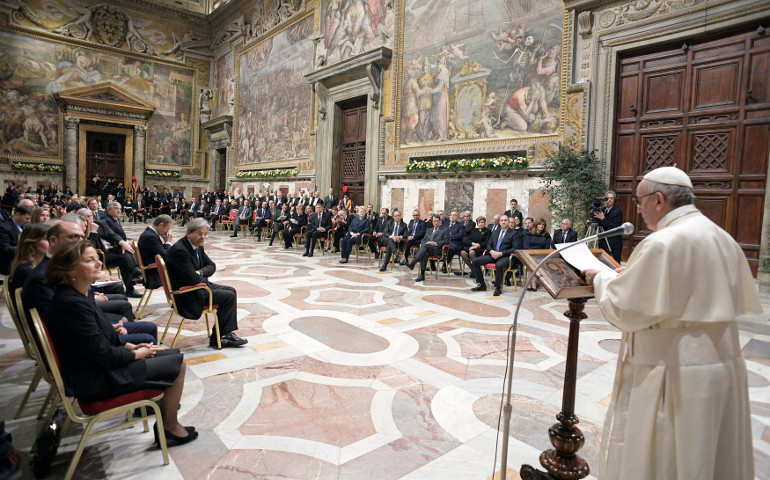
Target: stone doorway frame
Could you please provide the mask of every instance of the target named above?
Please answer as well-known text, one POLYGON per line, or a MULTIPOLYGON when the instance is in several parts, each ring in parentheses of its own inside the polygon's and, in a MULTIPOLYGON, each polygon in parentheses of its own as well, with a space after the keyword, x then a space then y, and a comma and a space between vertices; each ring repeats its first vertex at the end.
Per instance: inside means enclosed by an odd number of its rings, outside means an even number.
POLYGON ((317 190, 323 193, 331 188, 340 193, 338 161, 340 155, 341 109, 338 104, 343 101, 362 96, 367 96, 366 147, 364 202, 379 205, 380 185, 378 177, 382 117, 381 113, 382 81, 383 71, 390 63, 392 51, 384 46, 370 52, 329 67, 323 68, 304 77, 314 86, 317 103, 317 119, 315 170, 315 185, 317 190))
POLYGON ((103 82, 97 84, 65 90, 53 94, 63 114, 64 133, 63 138, 64 184, 73 187, 78 194, 82 195, 86 193, 85 162, 86 139, 84 134, 88 131, 100 131, 127 135, 125 173, 124 184, 129 184, 132 176, 136 176, 137 182, 144 186, 144 175, 147 156, 147 147, 146 140, 149 121, 155 109, 151 104, 111 82, 103 82))

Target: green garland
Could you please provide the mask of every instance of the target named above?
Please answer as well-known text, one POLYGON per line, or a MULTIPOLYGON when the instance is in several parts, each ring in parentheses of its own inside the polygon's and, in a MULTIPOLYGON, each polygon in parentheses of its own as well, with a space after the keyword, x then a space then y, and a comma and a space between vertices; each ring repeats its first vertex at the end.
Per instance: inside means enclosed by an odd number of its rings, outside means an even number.
POLYGON ((145 176, 157 177, 168 178, 179 178, 182 176, 181 173, 182 172, 170 170, 145 170, 145 176))
POLYGON ((55 165, 39 163, 28 163, 16 162, 11 164, 11 168, 14 170, 21 170, 41 172, 50 172, 59 173, 63 172, 63 167, 60 165, 55 165))
POLYGON ((273 178, 292 177, 299 174, 299 170, 295 168, 293 169, 284 169, 262 170, 240 170, 236 175, 237 178, 247 178, 251 179, 260 178, 273 178))
POLYGON ((468 172, 476 170, 520 170, 528 168, 528 161, 524 156, 502 155, 494 157, 423 160, 411 159, 407 166, 407 172, 468 172))

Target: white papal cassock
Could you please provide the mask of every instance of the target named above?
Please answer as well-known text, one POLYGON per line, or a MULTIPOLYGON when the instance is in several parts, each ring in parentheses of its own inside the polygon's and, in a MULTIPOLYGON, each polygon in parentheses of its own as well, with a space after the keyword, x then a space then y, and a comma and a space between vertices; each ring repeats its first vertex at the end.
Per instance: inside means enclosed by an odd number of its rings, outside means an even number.
POLYGON ((595 295, 605 318, 623 332, 612 400, 604 426, 598 478, 605 480, 628 480, 639 479, 662 480, 753 480, 753 457, 746 366, 741 355, 736 318, 742 314, 761 311, 754 280, 742 250, 732 237, 706 217, 691 204, 674 210, 658 221, 657 230, 639 244, 631 255, 624 273, 602 272, 594 278, 595 295))

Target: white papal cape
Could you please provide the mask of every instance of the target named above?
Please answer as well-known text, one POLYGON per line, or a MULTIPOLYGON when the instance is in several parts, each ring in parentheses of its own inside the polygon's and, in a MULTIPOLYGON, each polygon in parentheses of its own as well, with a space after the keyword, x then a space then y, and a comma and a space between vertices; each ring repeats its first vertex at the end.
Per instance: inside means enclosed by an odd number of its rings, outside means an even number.
POLYGON ((750 480, 754 479, 752 442, 746 368, 741 354, 736 319, 741 314, 761 311, 755 283, 742 250, 732 237, 689 204, 674 210, 660 220, 657 230, 641 242, 631 255, 624 273, 602 272, 594 280, 595 294, 605 318, 623 332, 612 399, 605 423, 598 477, 603 480, 750 480))

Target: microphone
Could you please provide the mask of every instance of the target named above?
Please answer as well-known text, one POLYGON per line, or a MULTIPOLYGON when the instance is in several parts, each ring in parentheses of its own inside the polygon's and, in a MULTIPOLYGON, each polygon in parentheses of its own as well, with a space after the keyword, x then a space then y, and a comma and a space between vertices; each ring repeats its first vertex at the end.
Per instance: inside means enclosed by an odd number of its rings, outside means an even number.
POLYGON ((619 235, 629 235, 634 233, 635 228, 633 224, 629 222, 625 222, 620 226, 603 232, 597 235, 599 239, 611 237, 619 235))

